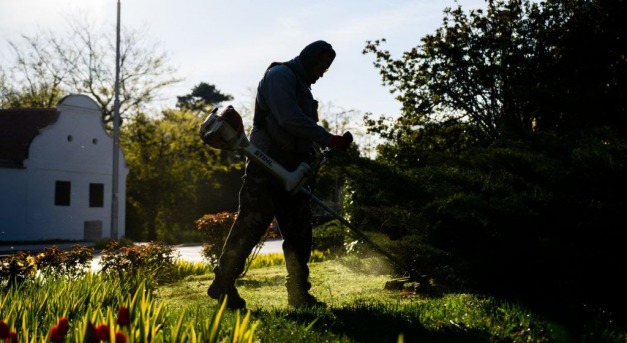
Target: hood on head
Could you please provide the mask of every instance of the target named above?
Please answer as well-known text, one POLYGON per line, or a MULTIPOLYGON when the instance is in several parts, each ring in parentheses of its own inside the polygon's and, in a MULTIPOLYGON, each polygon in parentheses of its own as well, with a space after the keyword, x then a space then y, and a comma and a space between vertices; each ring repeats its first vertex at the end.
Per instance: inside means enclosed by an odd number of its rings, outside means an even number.
POLYGON ((331 45, 325 41, 321 40, 318 40, 306 46, 299 54, 299 58, 305 70, 309 71, 316 63, 319 56, 324 53, 328 53, 334 60, 336 54, 331 45))

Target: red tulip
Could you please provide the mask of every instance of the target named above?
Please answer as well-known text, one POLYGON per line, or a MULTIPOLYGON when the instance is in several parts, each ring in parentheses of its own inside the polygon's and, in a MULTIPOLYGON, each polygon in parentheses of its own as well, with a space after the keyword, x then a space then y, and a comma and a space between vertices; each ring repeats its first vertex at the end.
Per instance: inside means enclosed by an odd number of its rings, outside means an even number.
POLYGON ((121 326, 129 326, 130 324, 130 313, 128 308, 124 306, 120 306, 120 307, 117 314, 117 324, 121 326))
POLYGON ((119 331, 117 331, 115 335, 115 342, 118 343, 125 343, 127 342, 127 338, 123 332, 119 331))
POLYGON ((8 335, 8 336, 5 341, 5 343, 18 343, 17 334, 15 331, 11 331, 8 335))
POLYGON ((7 324, 2 320, 0 320, 0 339, 4 339, 8 337, 9 335, 9 328, 7 324))
POLYGON ((59 332, 64 336, 68 333, 69 329, 69 324, 68 320, 64 317, 59 318, 59 319, 57 324, 59 332))
POLYGON ((104 324, 100 324, 102 325, 97 325, 95 328, 95 335, 98 340, 103 341, 109 341, 110 339, 109 329, 108 325, 104 324))
POLYGON ((58 325, 54 325, 51 329, 49 335, 49 340, 52 342, 61 342, 63 339, 64 338, 64 334, 61 333, 59 328, 58 325))

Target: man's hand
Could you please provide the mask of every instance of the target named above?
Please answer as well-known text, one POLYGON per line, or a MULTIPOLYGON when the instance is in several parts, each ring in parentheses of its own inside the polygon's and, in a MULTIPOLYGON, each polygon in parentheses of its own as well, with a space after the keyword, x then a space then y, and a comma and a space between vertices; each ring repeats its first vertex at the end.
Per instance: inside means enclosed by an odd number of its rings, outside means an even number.
POLYGON ((342 151, 346 151, 350 145, 352 141, 352 135, 348 132, 343 135, 344 136, 337 135, 333 135, 330 139, 328 144, 326 145, 330 148, 334 150, 342 151))

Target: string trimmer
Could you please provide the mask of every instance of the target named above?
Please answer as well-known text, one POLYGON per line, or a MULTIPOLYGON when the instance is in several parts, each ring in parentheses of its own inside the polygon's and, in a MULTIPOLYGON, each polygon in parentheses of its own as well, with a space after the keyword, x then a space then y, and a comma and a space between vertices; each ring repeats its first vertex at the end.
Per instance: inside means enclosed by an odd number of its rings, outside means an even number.
MULTIPOLYGON (((398 268, 404 272, 404 277, 387 283, 385 288, 396 288, 406 282, 415 281, 419 283, 421 288, 426 289, 430 288, 430 283, 426 276, 408 267, 400 260, 377 244, 359 229, 326 204, 304 186, 312 172, 312 167, 306 163, 301 163, 294 171, 288 171, 264 152, 251 144, 243 130, 242 118, 232 106, 228 106, 218 116, 216 108, 210 113, 200 127, 199 134, 201 139, 208 145, 217 149, 233 151, 243 151, 250 159, 259 164, 281 180, 286 190, 293 194, 300 192, 306 195, 318 205, 348 228, 359 237, 369 244, 374 250, 386 257, 398 268)), ((352 135, 348 132, 343 135, 352 142, 352 135)))

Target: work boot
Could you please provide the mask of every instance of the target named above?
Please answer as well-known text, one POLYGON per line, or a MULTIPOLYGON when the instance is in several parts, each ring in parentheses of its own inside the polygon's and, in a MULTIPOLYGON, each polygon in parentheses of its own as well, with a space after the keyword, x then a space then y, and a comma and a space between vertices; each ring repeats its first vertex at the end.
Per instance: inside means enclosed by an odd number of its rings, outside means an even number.
POLYGON ((312 295, 308 291, 311 287, 311 283, 306 281, 302 282, 296 282, 292 280, 288 280, 286 283, 287 292, 288 294, 288 305, 295 308, 326 307, 326 304, 318 300, 312 295))
POLYGON ((215 274, 215 279, 209 287, 207 291, 208 296, 217 300, 219 304, 222 304, 226 295, 226 307, 233 310, 246 308, 246 302, 239 294, 234 284, 234 279, 224 278, 216 267, 214 270, 215 274))
POLYGON ((288 305, 295 308, 309 308, 316 307, 325 308, 326 304, 318 300, 312 295, 306 291, 299 291, 297 292, 288 292, 288 305))

